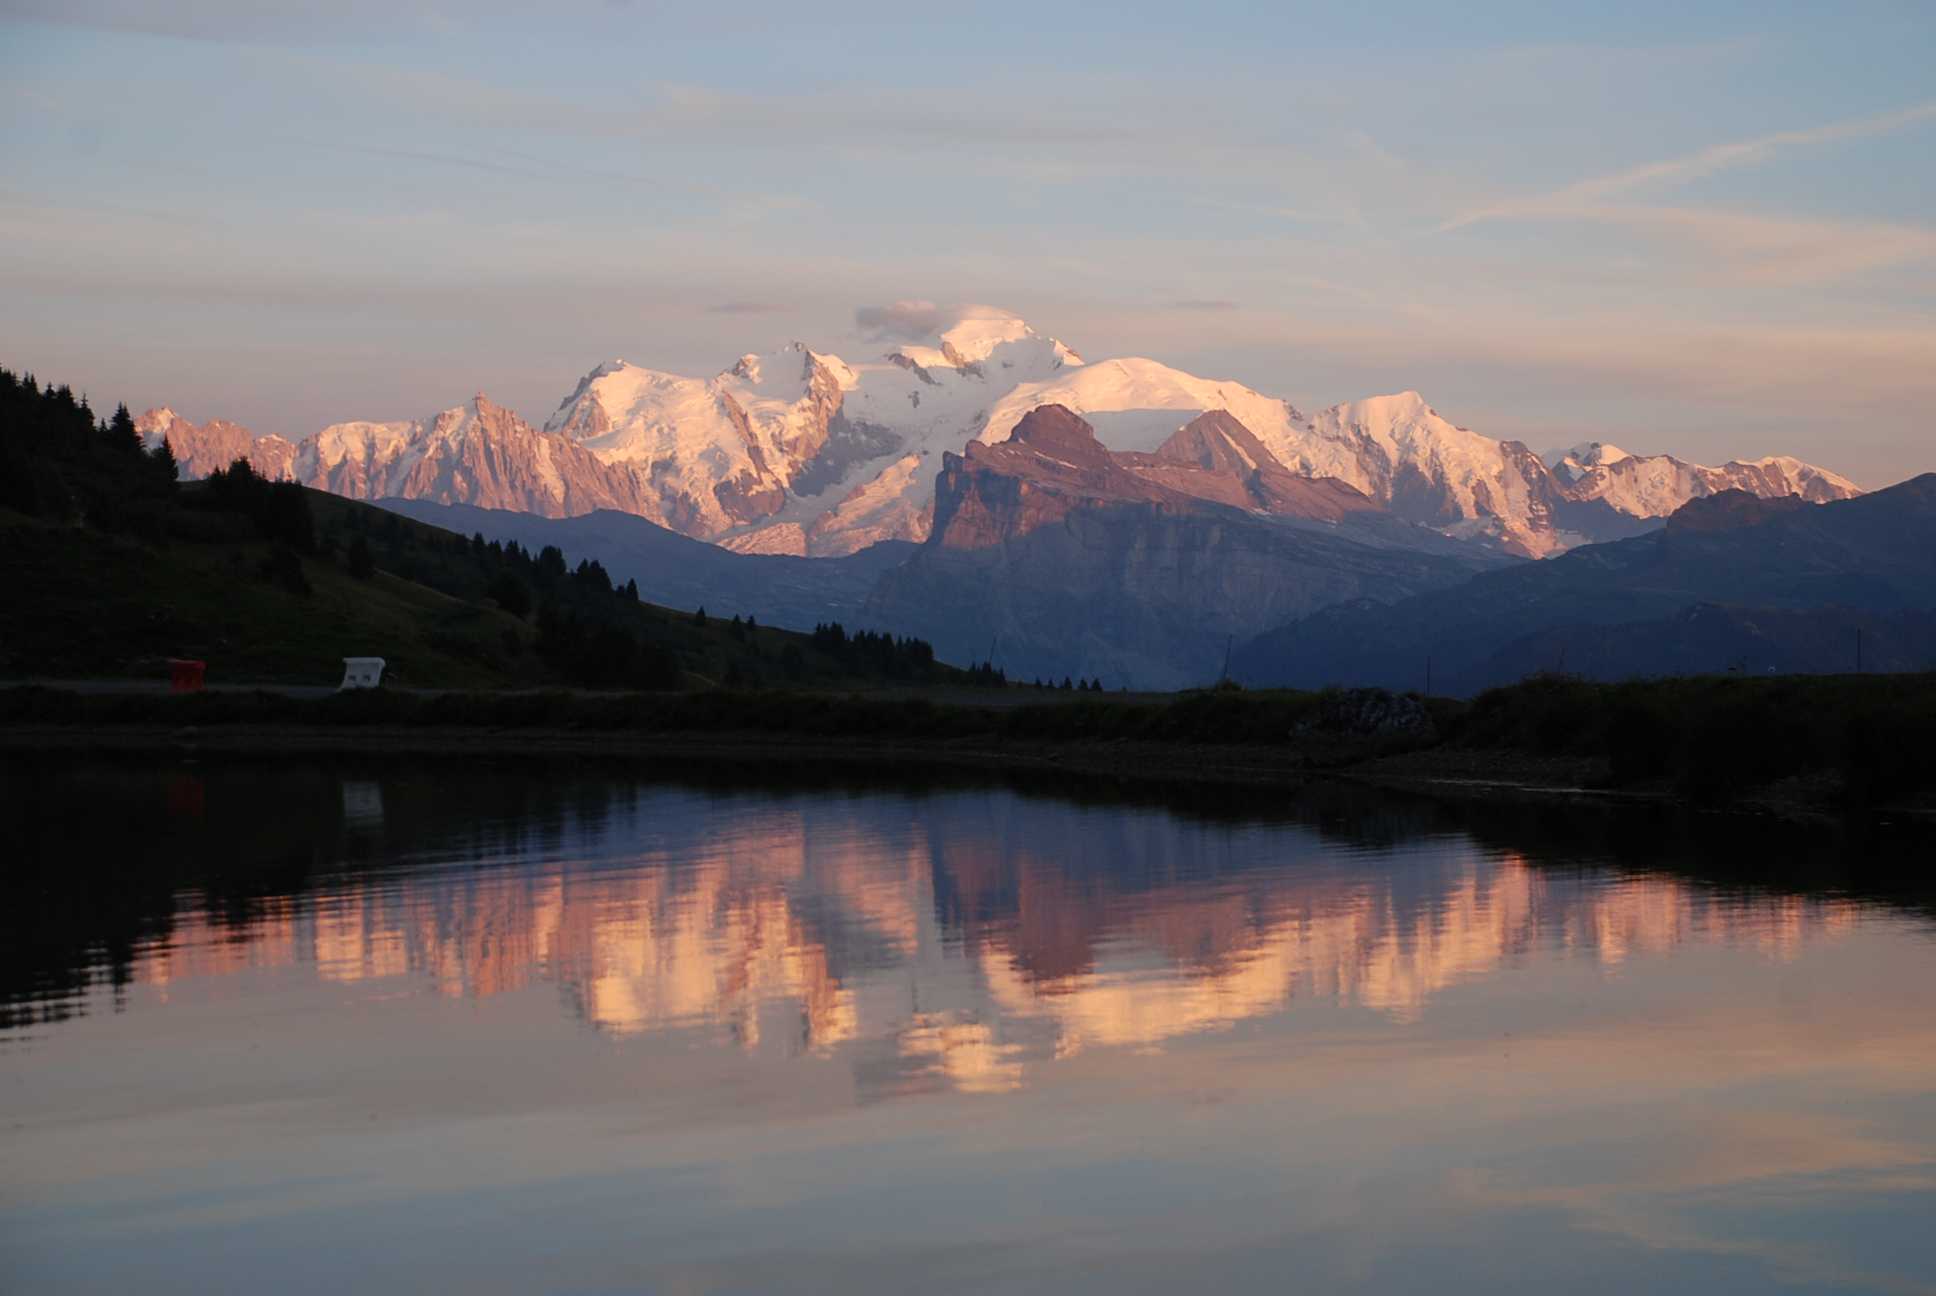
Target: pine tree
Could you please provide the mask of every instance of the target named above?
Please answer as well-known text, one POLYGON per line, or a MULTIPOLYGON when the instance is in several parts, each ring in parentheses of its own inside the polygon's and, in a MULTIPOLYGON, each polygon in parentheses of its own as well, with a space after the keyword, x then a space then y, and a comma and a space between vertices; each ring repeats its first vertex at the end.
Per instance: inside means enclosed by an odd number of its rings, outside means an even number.
POLYGON ((179 480, 179 467, 178 462, 167 439, 163 437, 149 455, 158 479, 170 488, 179 480))
POLYGON ((109 424, 109 437, 111 446, 118 451, 129 451, 140 452, 141 448, 139 435, 135 428, 133 419, 125 403, 118 404, 109 424))

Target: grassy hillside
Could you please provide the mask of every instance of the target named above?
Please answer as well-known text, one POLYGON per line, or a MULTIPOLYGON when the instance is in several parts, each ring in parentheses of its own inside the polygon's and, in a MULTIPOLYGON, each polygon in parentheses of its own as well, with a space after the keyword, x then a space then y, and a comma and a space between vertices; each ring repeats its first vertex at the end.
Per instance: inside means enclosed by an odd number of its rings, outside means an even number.
POLYGON ((45 389, 0 370, 0 572, 9 596, 0 601, 0 677, 161 677, 171 656, 205 660, 210 684, 257 682, 335 684, 345 655, 384 656, 394 682, 419 687, 487 688, 559 685, 655 690, 710 686, 853 686, 970 682, 977 677, 934 662, 926 643, 880 635, 849 636, 836 625, 801 634, 645 604, 633 584, 617 589, 597 562, 571 563, 553 546, 538 552, 459 535, 352 500, 257 478, 244 466, 196 483, 178 483, 172 458, 142 450, 124 408, 102 423, 66 389, 45 389))
MULTIPOLYGON (((0 606, 0 675, 12 677, 160 677, 170 656, 208 661, 210 682, 336 683, 345 655, 383 655, 396 683, 424 687, 525 687, 576 683, 644 688, 651 680, 622 678, 587 680, 540 652, 539 610, 513 616, 490 597, 474 563, 455 554, 470 541, 356 502, 309 491, 320 534, 317 553, 294 558, 307 594, 276 578, 277 545, 244 530, 214 535, 200 518, 159 542, 0 512, 0 577, 11 594, 0 606), (351 574, 345 557, 358 527, 379 536, 392 520, 402 523, 393 569, 382 542, 373 546, 376 569, 364 580, 351 574)), ((614 593, 612 619, 638 639, 671 655, 682 687, 715 684, 831 686, 964 681, 966 674, 939 664, 896 671, 862 653, 830 649, 813 636, 726 621, 624 600, 614 593)))
POLYGON ((0 516, 0 577, 15 594, 0 612, 0 669, 14 676, 159 676, 169 656, 206 659, 211 683, 258 681, 334 683, 345 655, 381 655, 392 660, 400 678, 412 683, 473 687, 548 679, 529 649, 530 628, 494 607, 462 601, 381 571, 360 581, 329 560, 297 560, 311 593, 303 596, 260 575, 274 547, 260 540, 150 542, 55 524, 0 516))

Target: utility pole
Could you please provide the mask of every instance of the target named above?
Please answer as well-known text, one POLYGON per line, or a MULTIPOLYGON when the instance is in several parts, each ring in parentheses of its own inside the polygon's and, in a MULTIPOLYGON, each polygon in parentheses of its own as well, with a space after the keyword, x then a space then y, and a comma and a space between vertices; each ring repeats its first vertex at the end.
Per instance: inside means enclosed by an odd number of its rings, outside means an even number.
POLYGON ((1863 673, 1863 636, 1862 629, 1858 626, 1855 631, 1855 669, 1858 674, 1863 673))
POLYGON ((1432 695, 1433 678, 1432 674, 1433 666, 1432 657, 1428 652, 1425 663, 1425 679, 1424 696, 1428 698, 1432 695))
POLYGON ((1222 670, 1219 679, 1219 683, 1228 681, 1231 652, 1234 641, 1234 635, 1227 636, 1226 649, 1222 670))

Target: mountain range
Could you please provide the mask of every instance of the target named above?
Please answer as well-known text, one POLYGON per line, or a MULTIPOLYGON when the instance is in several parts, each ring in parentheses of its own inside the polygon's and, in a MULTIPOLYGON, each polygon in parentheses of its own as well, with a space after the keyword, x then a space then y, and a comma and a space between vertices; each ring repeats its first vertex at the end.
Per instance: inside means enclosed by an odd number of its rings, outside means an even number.
POLYGON ((1685 502, 1729 488, 1827 501, 1859 493, 1852 481, 1795 459, 1768 458, 1708 468, 1665 455, 1637 456, 1600 443, 1543 457, 1517 441, 1496 439, 1454 424, 1411 391, 1336 405, 1312 415, 1234 381, 1204 379, 1144 357, 1092 361, 1005 311, 973 307, 930 334, 854 364, 796 342, 770 354, 747 354, 711 379, 682 376, 615 360, 590 369, 540 429, 484 396, 417 420, 336 423, 300 440, 254 435, 220 419, 197 425, 166 409, 149 410, 136 423, 150 444, 166 439, 190 477, 245 455, 264 474, 367 500, 404 498, 560 517, 613 509, 737 551, 815 556, 846 555, 883 540, 925 541, 934 527, 935 485, 946 457, 973 443, 1000 444, 1032 409, 1057 404, 1083 417, 1109 451, 1151 454, 1200 413, 1224 412, 1294 478, 1331 478, 1350 486, 1397 518, 1528 558, 1644 531, 1685 502))
POLYGON ((1548 561, 1481 573, 1464 582, 1395 600, 1345 600, 1255 638, 1236 650, 1231 674, 1248 683, 1318 687, 1334 684, 1418 688, 1430 672, 1435 693, 1468 694, 1545 669, 1605 679, 1707 673, 1831 673, 1850 670, 1917 671, 1936 668, 1936 472, 1856 498, 1813 505, 1796 496, 1764 500, 1744 490, 1729 490, 1684 504, 1660 530, 1627 540, 1582 547, 1548 561))
MULTIPOLYGON (((1013 677, 1081 675, 1139 688, 1171 688, 1213 680, 1226 657, 1257 683, 1418 685, 1431 657, 1440 687, 1468 690, 1562 663, 1610 674, 1753 661, 1778 669, 1824 669, 1845 627, 1823 611, 1846 603, 1873 617, 1915 616, 1919 596, 1862 603, 1863 582, 1888 566, 1879 548, 1768 562, 1729 537, 1786 535, 1792 508, 1862 503, 1859 487, 1829 470, 1781 456, 1706 466, 1595 441, 1546 454, 1454 424, 1413 391, 1338 404, 1312 415, 1234 381, 1205 379, 1142 357, 1091 361, 1007 312, 978 308, 857 364, 800 344, 744 356, 712 378, 688 377, 613 360, 590 369, 540 428, 484 396, 418 420, 336 423, 297 441, 151 409, 135 425, 149 445, 165 440, 191 478, 246 456, 263 475, 379 503, 450 528, 593 556, 651 600, 802 628, 826 619, 925 637, 947 661, 997 660, 1013 677), (1597 649, 1569 645, 1578 625, 1595 627, 1597 649)), ((1922 649, 1917 626, 1874 623, 1876 649, 1912 660, 1922 649)))

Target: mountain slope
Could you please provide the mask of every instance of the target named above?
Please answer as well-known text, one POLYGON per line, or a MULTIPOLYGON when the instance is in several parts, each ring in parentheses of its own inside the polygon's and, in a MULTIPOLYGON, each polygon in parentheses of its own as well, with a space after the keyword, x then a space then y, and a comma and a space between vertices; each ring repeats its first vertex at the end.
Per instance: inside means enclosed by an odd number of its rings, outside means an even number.
POLYGON ((1853 499, 1814 504, 1731 491, 1689 502, 1658 532, 1619 542, 1582 547, 1545 562, 1482 574, 1461 585, 1381 606, 1362 602, 1333 607, 1258 637, 1236 653, 1234 670, 1248 682, 1295 685, 1364 684, 1417 688, 1430 661, 1437 689, 1467 693, 1519 678, 1530 670, 1563 669, 1609 679, 1658 670, 1824 671, 1852 667, 1854 631, 1868 625, 1878 651, 1865 664, 1878 669, 1925 669, 1936 663, 1936 646, 1917 629, 1936 606, 1936 473, 1853 499))
POLYGON ((629 514, 605 510, 568 518, 547 518, 516 512, 393 498, 382 507, 411 518, 462 534, 482 534, 487 540, 514 541, 533 552, 554 544, 569 554, 597 558, 618 584, 635 579, 642 599, 682 609, 704 606, 712 617, 753 616, 762 624, 806 630, 821 622, 837 620, 856 628, 865 622, 862 606, 882 573, 905 560, 914 546, 890 541, 842 558, 813 560, 792 556, 744 555, 682 535, 629 514))
POLYGON ((1454 581, 1499 559, 1393 520, 1342 482, 1313 482, 1266 514, 1253 494, 1284 471, 1268 456, 1246 465, 1237 450, 1263 453, 1260 441, 1214 417, 1180 433, 1154 454, 1110 453, 1087 422, 1061 406, 1031 410, 1002 443, 971 442, 962 456, 948 455, 937 491, 934 534, 907 562, 885 573, 868 607, 874 621, 907 626, 955 654, 981 659, 990 652, 1011 677, 1091 675, 1111 687, 1168 688, 1213 680, 1228 639, 1342 599, 1398 596, 1454 581))

